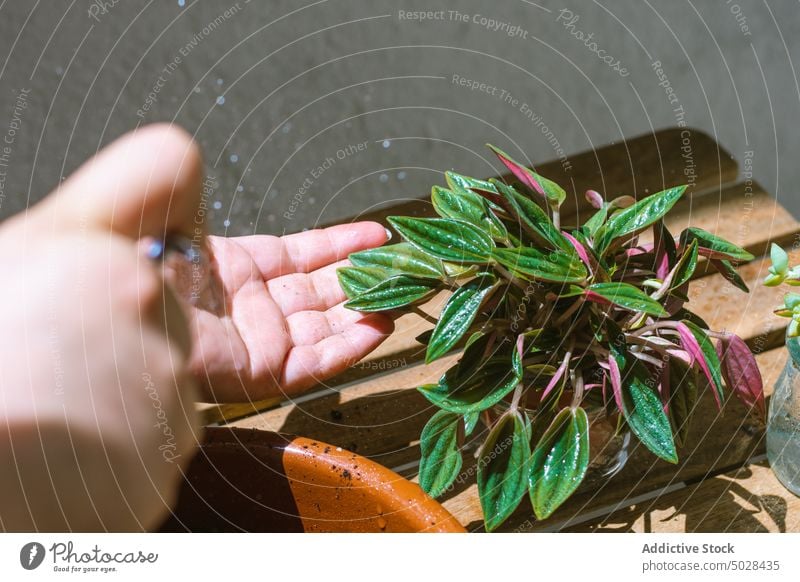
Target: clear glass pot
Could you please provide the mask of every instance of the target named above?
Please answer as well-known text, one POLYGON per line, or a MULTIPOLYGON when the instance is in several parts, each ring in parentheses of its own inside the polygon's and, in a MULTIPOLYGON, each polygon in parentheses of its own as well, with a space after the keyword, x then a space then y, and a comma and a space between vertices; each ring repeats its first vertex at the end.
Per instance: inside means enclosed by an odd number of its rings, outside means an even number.
POLYGON ((800 340, 787 337, 786 345, 790 355, 784 370, 775 386, 769 407, 767 426, 767 454, 772 470, 783 485, 793 493, 800 496, 800 340))

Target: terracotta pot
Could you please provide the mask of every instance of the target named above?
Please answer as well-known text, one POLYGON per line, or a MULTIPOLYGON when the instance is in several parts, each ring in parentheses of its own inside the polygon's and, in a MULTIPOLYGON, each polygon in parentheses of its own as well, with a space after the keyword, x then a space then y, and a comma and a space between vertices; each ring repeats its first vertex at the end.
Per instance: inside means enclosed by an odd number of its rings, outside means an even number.
POLYGON ((189 467, 174 514, 162 527, 162 531, 350 532, 464 532, 463 527, 440 505, 414 484, 391 471, 363 457, 318 441, 250 429, 208 428, 205 441, 189 467))

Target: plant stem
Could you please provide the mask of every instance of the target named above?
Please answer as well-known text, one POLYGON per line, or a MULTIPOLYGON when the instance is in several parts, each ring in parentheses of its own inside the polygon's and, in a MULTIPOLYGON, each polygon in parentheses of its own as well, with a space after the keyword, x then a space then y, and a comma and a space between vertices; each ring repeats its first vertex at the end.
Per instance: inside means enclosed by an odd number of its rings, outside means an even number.
POLYGON ((573 376, 573 399, 570 407, 574 409, 580 406, 583 398, 585 386, 585 381, 582 370, 575 370, 573 376))
POLYGON ((585 296, 582 296, 576 300, 554 323, 555 326, 559 326, 576 312, 586 301, 585 296))
POLYGON ((523 291, 527 291, 527 287, 517 278, 515 277, 501 265, 498 263, 494 263, 494 268, 506 279, 511 283, 522 289, 523 291))

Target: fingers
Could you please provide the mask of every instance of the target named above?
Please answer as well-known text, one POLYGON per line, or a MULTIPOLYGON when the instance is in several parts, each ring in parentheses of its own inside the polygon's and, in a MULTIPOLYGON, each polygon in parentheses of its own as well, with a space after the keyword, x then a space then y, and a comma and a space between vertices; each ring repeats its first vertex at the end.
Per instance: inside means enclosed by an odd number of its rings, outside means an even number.
POLYGON ((331 263, 345 258, 351 253, 379 246, 386 242, 388 237, 386 229, 376 222, 357 222, 322 229, 318 229, 281 237, 261 236, 238 237, 235 241, 250 253, 265 280, 292 273, 309 273, 331 263))
POLYGON ((376 313, 361 316, 359 320, 345 328, 341 333, 329 336, 313 345, 296 346, 290 350, 285 361, 281 382, 285 392, 291 394, 308 388, 345 370, 378 346, 393 330, 393 322, 385 315, 376 313))
POLYGON ((68 228, 86 225, 136 238, 148 235, 162 237, 169 232, 178 232, 191 237, 195 232, 195 217, 200 198, 202 175, 202 162, 199 150, 188 134, 175 126, 159 124, 145 127, 124 136, 111 144, 86 163, 63 184, 54 195, 46 200, 41 210, 49 213, 49 218, 57 225, 68 228))
POLYGON ((349 261, 345 260, 327 266, 309 274, 295 273, 269 280, 267 286, 270 294, 281 310, 284 316, 288 316, 298 312, 315 310, 324 311, 344 301, 346 297, 339 284, 336 272, 337 268, 349 265, 349 261))

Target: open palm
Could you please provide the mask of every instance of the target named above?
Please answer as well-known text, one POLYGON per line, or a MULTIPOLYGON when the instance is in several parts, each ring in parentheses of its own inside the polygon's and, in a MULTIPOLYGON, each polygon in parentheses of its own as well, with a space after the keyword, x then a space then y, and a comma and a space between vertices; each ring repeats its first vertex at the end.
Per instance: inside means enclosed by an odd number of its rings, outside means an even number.
POLYGON ((245 401, 297 393, 331 377, 351 366, 381 343, 392 330, 392 320, 381 314, 363 314, 343 308, 345 297, 337 281, 336 269, 349 263, 345 260, 349 253, 381 245, 386 239, 386 230, 377 223, 360 222, 284 236, 209 237, 209 246, 215 268, 217 305, 213 308, 201 305, 191 309, 190 320, 194 344, 191 368, 205 389, 205 396, 212 401, 245 401))

